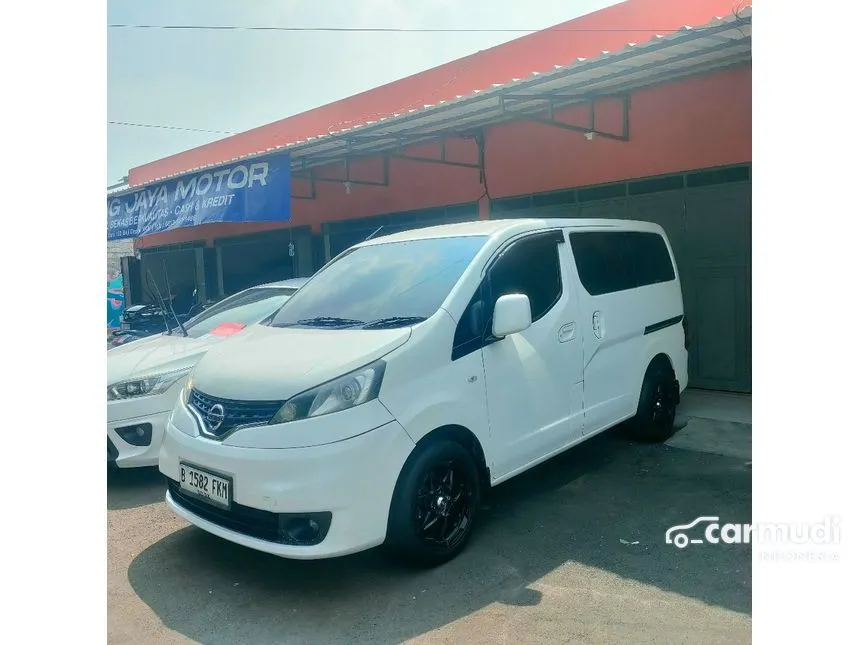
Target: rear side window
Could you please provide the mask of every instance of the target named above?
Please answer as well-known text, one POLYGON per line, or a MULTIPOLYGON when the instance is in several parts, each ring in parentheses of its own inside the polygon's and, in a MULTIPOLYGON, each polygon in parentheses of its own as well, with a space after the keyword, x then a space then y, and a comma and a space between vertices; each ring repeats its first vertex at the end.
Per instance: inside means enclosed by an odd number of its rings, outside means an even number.
POLYGON ((636 287, 672 281, 675 279, 675 272, 670 255, 663 237, 654 233, 640 233, 632 232, 624 234, 628 236, 628 251, 633 272, 636 278, 636 287))
POLYGON ((596 296, 675 280, 675 272, 668 249, 662 236, 656 233, 624 231, 612 232, 575 232, 570 234, 570 240, 578 272, 584 287, 589 294, 596 296))

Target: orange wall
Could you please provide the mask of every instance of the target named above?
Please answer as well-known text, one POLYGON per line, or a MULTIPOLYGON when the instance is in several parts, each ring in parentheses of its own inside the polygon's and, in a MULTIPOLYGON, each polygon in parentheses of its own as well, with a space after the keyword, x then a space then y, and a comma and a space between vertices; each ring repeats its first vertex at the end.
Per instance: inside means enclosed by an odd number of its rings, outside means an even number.
MULTIPOLYGON (((629 108, 630 141, 622 141, 600 138, 588 141, 580 134, 526 122, 516 123, 491 130, 487 147, 487 170, 492 198, 551 190, 566 187, 577 187, 707 167, 751 161, 751 69, 747 67, 652 88, 632 95, 629 108)), ((615 124, 601 126, 606 130, 620 132, 620 115, 615 124)))
POLYGON ((345 99, 203 146, 129 170, 129 183, 133 186, 201 166, 224 162, 239 156, 264 151, 274 146, 292 143, 339 130, 396 113, 464 95, 518 78, 528 77, 533 71, 549 71, 556 65, 567 65, 579 58, 592 58, 604 51, 618 51, 631 42, 643 43, 656 34, 666 34, 688 25, 703 25, 718 16, 724 17, 750 3, 744 0, 627 0, 627 1, 477 53, 345 99), (591 30, 572 33, 571 29, 591 30))
MULTIPOLYGON (((588 142, 581 134, 526 122, 506 123, 486 129, 485 164, 490 197, 497 198, 751 161, 751 70, 748 66, 650 88, 631 95, 629 116, 630 140, 625 142, 597 138, 588 142)), ((391 160, 388 187, 353 186, 347 195, 341 183, 317 183, 317 200, 292 200, 292 226, 310 225, 318 233, 321 222, 476 201, 484 194, 477 170, 391 160)), ((213 224, 152 235, 136 240, 136 249, 201 239, 210 243, 217 238, 286 227, 284 223, 257 223, 253 224, 213 224)), ((620 113, 616 103, 598 106, 596 127, 620 132, 620 113)), ((379 180, 382 176, 379 158, 355 163, 350 170, 353 179, 379 180)), ((474 162, 477 154, 473 142, 453 141, 448 148, 448 158, 474 162)), ((583 117, 576 109, 558 113, 556 119, 585 125, 583 117)), ((292 194, 307 194, 307 183, 296 178, 292 194)), ((438 155, 438 150, 429 145, 416 151, 422 155, 438 155)), ((331 177, 342 177, 342 166, 331 168, 331 177)))

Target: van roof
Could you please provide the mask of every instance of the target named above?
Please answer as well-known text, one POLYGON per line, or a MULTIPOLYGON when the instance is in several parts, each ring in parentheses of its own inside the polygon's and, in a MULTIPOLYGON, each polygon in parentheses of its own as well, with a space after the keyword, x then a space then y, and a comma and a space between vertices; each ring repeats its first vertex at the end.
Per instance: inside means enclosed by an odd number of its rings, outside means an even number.
POLYGON ((355 246, 367 246, 386 243, 448 237, 509 235, 543 229, 576 227, 581 228, 617 228, 639 230, 659 230, 658 226, 652 223, 631 220, 568 218, 518 218, 514 219, 480 220, 418 228, 376 237, 358 244, 355 246))

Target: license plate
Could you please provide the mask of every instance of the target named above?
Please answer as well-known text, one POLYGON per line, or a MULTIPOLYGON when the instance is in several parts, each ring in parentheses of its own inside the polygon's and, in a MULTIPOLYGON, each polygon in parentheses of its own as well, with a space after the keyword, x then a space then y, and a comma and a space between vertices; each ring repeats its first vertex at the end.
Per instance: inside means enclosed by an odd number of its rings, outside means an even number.
POLYGON ((179 481, 181 489, 190 493, 209 503, 222 508, 229 509, 231 504, 232 486, 231 478, 216 474, 197 466, 182 462, 179 466, 179 481))

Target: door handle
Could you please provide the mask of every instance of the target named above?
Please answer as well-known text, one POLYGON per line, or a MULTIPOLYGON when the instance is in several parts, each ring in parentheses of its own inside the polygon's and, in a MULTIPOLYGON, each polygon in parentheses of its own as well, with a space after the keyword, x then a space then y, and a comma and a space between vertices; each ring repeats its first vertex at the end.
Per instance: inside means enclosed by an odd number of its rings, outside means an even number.
POLYGON ((575 323, 570 322, 564 325, 559 329, 558 336, 559 342, 563 343, 571 340, 575 338, 576 328, 575 323))
POLYGON ((605 324, 602 315, 600 311, 594 311, 592 318, 592 322, 594 335, 596 339, 600 340, 604 337, 605 333, 605 324))

